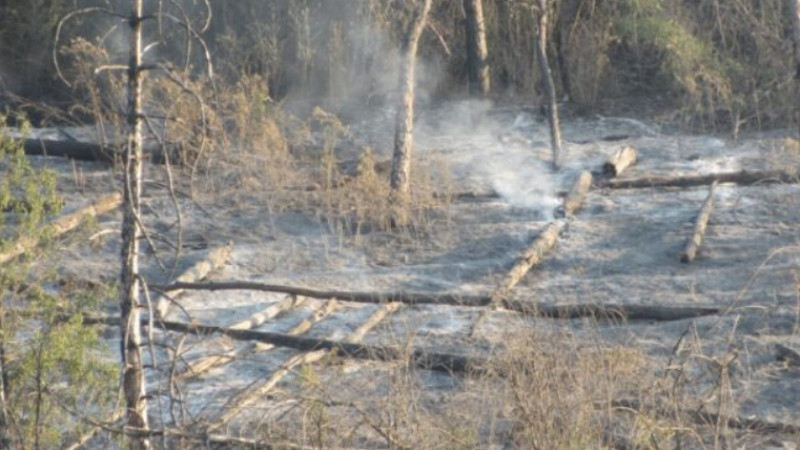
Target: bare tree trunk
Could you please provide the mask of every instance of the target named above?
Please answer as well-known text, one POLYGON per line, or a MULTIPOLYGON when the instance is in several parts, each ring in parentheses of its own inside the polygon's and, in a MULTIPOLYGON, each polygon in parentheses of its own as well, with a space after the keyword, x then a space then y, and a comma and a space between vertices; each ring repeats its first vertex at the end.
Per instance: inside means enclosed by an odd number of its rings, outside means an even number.
MULTIPOLYGON (((128 100, 127 115, 128 139, 124 162, 123 208, 120 299, 122 340, 121 347, 123 367, 123 388, 126 405, 126 427, 139 430, 148 430, 147 406, 142 359, 141 342, 141 327, 140 276, 138 263, 139 239, 142 233, 139 222, 143 154, 142 147, 142 78, 141 61, 142 39, 143 0, 134 0, 130 19, 131 35, 128 71, 128 100)), ((138 450, 150 448, 149 438, 141 437, 133 437, 129 448, 138 450)))
POLYGON ((5 368, 6 360, 3 329, 4 331, 4 320, 3 298, 0 294, 0 448, 11 448, 11 441, 10 422, 8 416, 7 397, 8 391, 8 381, 5 368))
POLYGON ((542 85, 545 96, 548 103, 548 119, 550 127, 551 141, 551 145, 553 156, 553 166, 556 171, 561 164, 562 143, 555 89, 551 70, 547 58, 548 13, 548 9, 547 0, 538 0, 537 19, 538 26, 537 35, 537 57, 542 85))
MULTIPOLYGON (((793 24, 794 53, 796 65, 796 72, 795 76, 796 82, 796 104, 800 104, 800 0, 790 0, 791 11, 793 24)), ((800 132, 800 110, 798 110, 798 129, 800 132)))
POLYGON ((555 45, 557 66, 561 80, 561 85, 564 95, 568 99, 572 99, 572 89, 571 85, 569 63, 565 53, 567 49, 568 40, 570 33, 569 27, 577 20, 578 9, 582 0, 563 0, 557 4, 557 20, 555 26, 555 45))
POLYGON ((400 72, 400 88, 402 95, 397 111, 391 179, 391 191, 394 223, 399 226, 405 226, 408 221, 408 208, 410 185, 410 165, 413 146, 414 102, 415 72, 418 44, 426 23, 427 17, 433 0, 415 0, 415 5, 409 29, 403 41, 403 59, 400 72))
POLYGON ((486 26, 484 18, 482 0, 464 0, 463 2, 466 18, 465 25, 466 29, 467 49, 467 56, 469 83, 469 90, 472 95, 480 95, 484 96, 488 95, 491 86, 489 65, 488 64, 488 52, 486 38, 486 26))

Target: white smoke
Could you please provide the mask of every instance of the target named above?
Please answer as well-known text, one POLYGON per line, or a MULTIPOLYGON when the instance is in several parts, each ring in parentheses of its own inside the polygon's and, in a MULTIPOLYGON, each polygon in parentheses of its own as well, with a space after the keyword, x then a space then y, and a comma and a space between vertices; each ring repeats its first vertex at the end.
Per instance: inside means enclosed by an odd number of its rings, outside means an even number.
POLYGON ((512 206, 536 211, 545 219, 552 218, 553 210, 561 203, 556 194, 559 184, 551 170, 550 154, 547 145, 548 134, 545 124, 537 122, 528 114, 519 114, 512 116, 505 114, 494 114, 492 102, 483 100, 468 100, 442 106, 432 111, 422 113, 416 138, 417 146, 422 152, 446 149, 445 154, 462 189, 491 190, 499 195, 512 206))

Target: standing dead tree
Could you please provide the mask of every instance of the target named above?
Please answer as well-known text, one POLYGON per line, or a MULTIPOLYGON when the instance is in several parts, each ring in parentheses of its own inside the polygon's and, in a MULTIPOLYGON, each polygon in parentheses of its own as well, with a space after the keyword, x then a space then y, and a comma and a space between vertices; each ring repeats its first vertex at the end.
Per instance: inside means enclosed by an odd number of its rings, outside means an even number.
MULTIPOLYGON (((95 73, 118 70, 126 72, 126 105, 124 111, 113 111, 125 118, 119 143, 122 159, 123 181, 121 202, 123 211, 119 301, 120 311, 122 378, 121 388, 125 402, 123 433, 130 437, 130 449, 149 449, 151 434, 148 415, 148 396, 146 387, 142 332, 143 312, 150 311, 149 320, 153 319, 152 306, 140 268, 140 241, 144 238, 155 248, 144 229, 141 206, 145 132, 161 145, 161 152, 165 151, 168 133, 172 133, 172 117, 160 118, 161 126, 155 125, 152 118, 147 115, 146 106, 145 74, 152 73, 178 86, 179 95, 188 95, 197 101, 201 115, 201 128, 206 130, 206 106, 201 97, 184 80, 190 76, 194 49, 198 47, 208 70, 208 78, 212 77, 209 50, 200 35, 207 28, 211 18, 211 11, 209 2, 199 2, 200 8, 206 8, 199 29, 192 24, 197 20, 180 2, 159 0, 153 3, 154 14, 145 12, 144 0, 131 0, 124 3, 131 9, 124 13, 109 7, 89 7, 71 12, 60 20, 56 30, 54 47, 58 49, 64 24, 77 17, 94 14, 125 23, 129 28, 128 60, 126 64, 113 64, 97 67, 95 73), (174 39, 177 32, 185 43, 183 68, 170 63, 143 62, 143 54, 149 49, 174 39), (146 21, 159 22, 152 42, 144 45, 144 25, 146 21), (164 27, 163 23, 171 23, 177 27, 164 27)), ((167 174, 169 191, 177 218, 178 227, 175 260, 180 259, 181 239, 181 220, 168 161, 167 174)), ((66 84, 71 84, 62 76, 56 51, 53 57, 59 75, 66 84)), ((151 360, 148 364, 155 365, 155 354, 150 341, 151 360)), ((204 140, 199 145, 202 153, 204 140)))
POLYGON ((408 213, 410 190, 410 172, 411 154, 413 147, 414 104, 415 92, 415 73, 419 41, 424 30, 429 12, 432 4, 432 0, 415 0, 410 24, 402 45, 402 51, 403 59, 400 70, 400 83, 401 96, 396 115, 394 149, 391 176, 391 200, 393 207, 393 222, 398 226, 405 226, 408 221, 408 213))
MULTIPOLYGON (((790 0, 790 7, 791 5, 790 13, 792 14, 793 28, 794 54, 796 65, 796 71, 795 75, 796 83, 796 89, 797 93, 796 96, 797 104, 800 104, 800 0, 790 0)), ((800 132, 800 110, 798 110, 798 129, 800 132)))
MULTIPOLYGON (((141 285, 139 266, 139 240, 142 235, 141 222, 139 221, 141 200, 143 156, 143 121, 142 92, 143 88, 142 49, 143 0, 133 0, 132 11, 129 19, 130 29, 130 52, 127 73, 127 143, 123 165, 124 176, 121 269, 120 307, 122 335, 121 348, 123 368, 122 373, 122 385, 126 406, 126 427, 140 431, 148 429, 147 405, 141 345, 141 311, 143 307, 140 294, 141 285)), ((132 438, 131 449, 148 449, 150 445, 149 439, 144 437, 132 438)))
POLYGON ((553 167, 556 171, 561 165, 562 142, 555 88, 551 69, 547 57, 547 41, 549 29, 548 17, 549 9, 547 0, 538 0, 537 6, 533 8, 537 25, 537 43, 536 48, 538 65, 540 70, 540 75, 542 86, 547 104, 547 112, 550 129, 553 167))
POLYGON ((467 45, 467 59, 469 83, 469 90, 472 95, 477 95, 486 96, 489 92, 491 85, 490 74, 490 70, 488 62, 488 50, 486 38, 486 25, 484 17, 482 0, 464 0, 463 5, 466 17, 465 22, 465 26, 467 45))

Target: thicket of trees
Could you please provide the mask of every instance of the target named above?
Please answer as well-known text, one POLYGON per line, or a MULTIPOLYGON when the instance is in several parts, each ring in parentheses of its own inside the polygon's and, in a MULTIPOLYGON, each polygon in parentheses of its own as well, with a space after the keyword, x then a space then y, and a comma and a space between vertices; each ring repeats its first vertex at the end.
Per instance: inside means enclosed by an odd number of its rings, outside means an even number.
MULTIPOLYGON (((551 7, 548 53, 551 58, 559 98, 567 97, 580 110, 596 110, 630 104, 657 109, 667 108, 702 128, 723 130, 737 123, 749 128, 790 124, 795 114, 792 80, 795 70, 791 55, 791 2, 780 0, 692 1, 641 0, 561 0, 548 2, 551 7)), ((272 99, 326 97, 330 105, 356 107, 375 103, 396 90, 397 53, 411 17, 407 2, 387 0, 316 0, 238 1, 210 0, 214 17, 205 36, 214 54, 218 73, 231 82, 245 74, 266 77, 272 99)), ((425 67, 422 83, 433 98, 465 93, 470 73, 466 46, 474 27, 465 26, 465 11, 481 3, 488 48, 487 64, 492 74, 491 95, 523 94, 534 100, 539 76, 535 62, 536 1, 516 0, 439 0, 433 2, 428 26, 420 41, 420 55, 425 67)), ((60 17, 77 5, 56 0, 4 1, 0 18, 0 78, 4 90, 31 99, 68 101, 67 89, 55 77, 51 57, 53 31, 60 17)), ((105 37, 107 43, 116 38, 93 21, 84 21, 81 27, 73 27, 75 35, 105 37)), ((187 7, 187 15, 202 14, 202 6, 187 7)), ((104 2, 86 0, 77 6, 104 2)), ((119 52, 125 46, 111 42, 119 52)), ((175 52, 183 44, 174 41, 175 52)))

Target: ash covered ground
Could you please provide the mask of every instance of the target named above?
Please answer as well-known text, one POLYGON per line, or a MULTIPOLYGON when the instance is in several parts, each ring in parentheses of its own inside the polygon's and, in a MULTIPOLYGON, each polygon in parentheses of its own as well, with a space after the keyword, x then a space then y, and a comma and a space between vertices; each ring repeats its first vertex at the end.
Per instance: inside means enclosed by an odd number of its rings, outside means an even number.
MULTIPOLYGON (((475 340, 468 337, 470 326, 481 311, 477 308, 426 305, 406 306, 389 316, 363 339, 368 344, 415 346, 433 351, 482 356, 502 350, 509 335, 532 326, 544 334, 566 325, 589 347, 619 347, 640 350, 656 364, 680 364, 687 375, 687 390, 700 406, 717 400, 712 380, 705 375, 713 361, 733 356, 729 388, 738 417, 800 427, 800 368, 777 358, 776 344, 800 350, 800 184, 720 185, 716 189, 715 205, 701 253, 695 263, 681 264, 679 257, 709 188, 593 189, 580 212, 569 219, 554 251, 511 292, 520 301, 579 304, 620 304, 717 307, 722 314, 668 322, 560 320, 526 317, 502 310, 489 313, 475 340)), ((797 167, 800 157, 798 140, 780 132, 743 135, 737 142, 723 137, 669 133, 652 124, 628 118, 599 117, 565 120, 566 167, 555 174, 550 171, 547 124, 526 109, 493 107, 483 103, 467 103, 423 111, 416 128, 416 165, 439 164, 449 175, 438 188, 470 194, 429 210, 423 230, 335 232, 313 215, 300 209, 276 211, 255 193, 239 200, 206 193, 193 200, 180 196, 183 245, 178 267, 187 267, 215 247, 234 241, 231 259, 210 280, 243 280, 330 290, 474 295, 491 293, 522 252, 552 219, 561 197, 581 170, 597 170, 608 156, 625 144, 639 151, 639 162, 621 177, 712 174, 748 169, 797 167)), ((299 414, 290 398, 308 393, 309 385, 323 386, 331 399, 341 403, 391 394, 390 370, 396 363, 342 359, 313 366, 318 381, 309 382, 307 373, 291 373, 275 389, 223 426, 227 433, 247 436, 299 414)), ((255 351, 183 383, 184 412, 197 424, 214 420, 231 396, 275 372, 295 350, 255 351)), ((217 292, 191 291, 178 298, 185 311, 173 310, 170 319, 224 326, 241 321, 284 298, 282 294, 238 290, 217 292)), ((59 269, 66 278, 114 281, 118 268, 120 215, 110 214, 97 219, 101 234, 90 243, 70 240, 60 251, 59 269)), ((99 164, 35 157, 38 163, 58 169, 67 212, 117 187, 114 174, 99 164)), ((308 330, 307 337, 343 339, 380 306, 342 302, 338 309, 308 330)), ((431 410, 470 384, 458 376, 419 369, 410 380, 431 410)), ((144 199, 148 226, 159 233, 175 228, 175 216, 156 169, 150 169, 144 199)), ((351 131, 371 144, 379 160, 390 158, 390 113, 351 125, 351 131)), ((181 346, 185 362, 251 344, 206 336, 189 336, 181 346)), ((325 301, 310 299, 259 327, 262 331, 286 332, 313 313, 325 301)), ((157 370, 148 372, 149 385, 165 387, 167 353, 158 351, 157 370)), ((758 446, 791 449, 791 437, 772 431, 758 446)), ((152 282, 169 281, 150 253, 144 260, 152 282)), ((114 328, 108 331, 110 359, 119 347, 114 328)), ((353 415, 352 409, 333 405, 332 415, 353 415)), ((343 160, 358 156, 345 147, 336 156, 343 160)), ((364 437, 361 444, 368 447, 381 439, 364 437)), ((174 344, 178 338, 159 334, 159 338, 174 344)), ((159 253, 171 264, 166 246, 159 253)), ((165 397, 150 404, 170 405, 165 397)), ((43 137, 55 132, 36 130, 43 137)))

